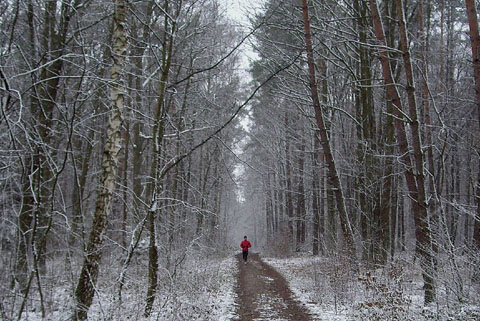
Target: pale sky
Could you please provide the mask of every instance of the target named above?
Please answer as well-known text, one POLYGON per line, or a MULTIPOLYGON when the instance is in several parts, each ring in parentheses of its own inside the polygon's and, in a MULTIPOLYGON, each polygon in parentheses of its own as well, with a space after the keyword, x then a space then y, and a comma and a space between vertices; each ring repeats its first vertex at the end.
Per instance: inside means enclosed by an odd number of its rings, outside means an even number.
POLYGON ((257 9, 261 7, 264 1, 265 0, 219 0, 226 6, 227 12, 231 17, 243 24, 247 24, 248 22, 247 15, 253 13, 257 9))
MULTIPOLYGON (((241 26, 245 33, 250 31, 250 27, 248 17, 255 13, 255 11, 259 10, 263 4, 265 0, 218 0, 226 10, 226 13, 233 19, 238 22, 238 26, 241 26)), ((257 59, 258 57, 250 48, 248 39, 240 48, 242 58, 242 62, 241 64, 245 69, 249 68, 250 62, 253 59, 257 59)), ((249 78, 249 75, 245 75, 245 77, 249 78)))

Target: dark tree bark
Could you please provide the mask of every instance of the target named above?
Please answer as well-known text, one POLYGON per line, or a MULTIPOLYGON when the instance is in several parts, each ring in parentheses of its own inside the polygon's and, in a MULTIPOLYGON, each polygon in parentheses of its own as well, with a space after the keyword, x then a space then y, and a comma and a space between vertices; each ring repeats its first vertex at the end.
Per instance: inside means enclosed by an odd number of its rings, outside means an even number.
MULTIPOLYGON (((475 0, 465 0, 470 31, 470 36, 472 52, 473 68, 474 74, 475 90, 477 109, 477 115, 480 128, 480 37, 478 23, 478 16, 475 3, 475 0)), ((473 236, 475 244, 480 248, 480 159, 479 162, 479 166, 477 174, 477 181, 475 194, 477 205, 477 212, 474 222, 474 234, 473 236)))
POLYGON ((359 44, 357 49, 359 58, 357 76, 357 88, 355 88, 355 101, 357 120, 357 148, 358 176, 356 181, 358 194, 358 206, 360 210, 360 228, 363 240, 363 256, 367 262, 384 263, 387 258, 387 250, 389 234, 389 220, 388 211, 383 211, 381 207, 386 196, 381 194, 381 189, 374 184, 379 167, 378 160, 374 156, 377 152, 375 110, 372 85, 372 54, 371 49, 364 45, 367 41, 367 31, 370 27, 367 18, 368 6, 367 2, 355 0, 354 4, 358 17, 356 24, 358 35, 359 44))
POLYGON ((318 93, 314 59, 310 27, 309 10, 307 0, 302 0, 303 19, 305 34, 305 44, 309 74, 309 83, 315 115, 315 119, 317 124, 323 150, 328 169, 328 173, 329 179, 333 185, 340 222, 345 242, 344 246, 351 261, 356 263, 356 257, 353 233, 347 211, 342 185, 338 173, 332 151, 330 146, 330 142, 325 124, 323 113, 321 107, 318 93))
POLYGON ((27 273, 27 256, 29 252, 27 239, 32 238, 32 232, 36 235, 31 242, 38 251, 38 266, 41 271, 45 271, 47 238, 45 234, 48 230, 53 197, 58 173, 54 172, 51 162, 56 160, 59 141, 55 139, 53 128, 54 124, 53 117, 59 94, 59 88, 64 62, 63 56, 66 48, 66 38, 70 20, 76 13, 77 2, 70 5, 52 0, 48 0, 40 11, 43 15, 43 25, 36 26, 35 8, 31 0, 27 5, 27 20, 31 45, 30 51, 33 57, 29 63, 36 66, 35 56, 37 52, 41 55, 39 73, 33 72, 32 96, 30 105, 30 109, 33 131, 31 135, 36 140, 33 152, 29 155, 24 163, 30 165, 24 167, 24 185, 29 187, 23 190, 23 204, 19 218, 19 237, 16 269, 16 278, 23 291, 26 287, 25 278, 19 275, 27 273), (35 47, 36 39, 41 39, 39 49, 35 47), (39 230, 32 231, 32 226, 39 230))
POLYGON ((321 232, 321 200, 320 202, 321 194, 321 187, 320 189, 321 178, 319 174, 321 170, 320 165, 320 161, 319 140, 317 137, 313 137, 314 143, 312 157, 312 202, 313 222, 312 241, 313 251, 313 255, 324 254, 323 247, 320 242, 320 238, 324 235, 321 232))
POLYGON ((286 187, 285 196, 285 203, 287 215, 288 223, 288 233, 289 241, 293 240, 294 233, 293 220, 294 213, 293 200, 292 173, 291 156, 291 152, 290 143, 291 137, 289 133, 289 124, 290 126, 289 116, 288 112, 285 112, 284 120, 285 130, 285 183, 286 187))
MULTIPOLYGON (((273 236, 274 228, 274 218, 273 207, 274 209, 273 202, 273 193, 272 180, 272 176, 274 180, 274 174, 269 171, 266 175, 264 184, 265 188, 264 195, 265 193, 265 212, 266 216, 267 234, 267 238, 269 238, 272 234, 273 236)), ((266 240, 270 242, 270 239, 266 240)))
POLYGON ((305 243, 305 221, 306 217, 305 198, 304 173, 305 153, 305 144, 303 136, 303 129, 301 135, 301 141, 299 149, 299 154, 297 158, 298 168, 298 175, 297 192, 296 223, 296 251, 300 251, 301 245, 305 243))
POLYGON ((89 166, 90 158, 93 150, 93 146, 92 142, 94 138, 95 132, 91 129, 88 135, 88 139, 82 144, 78 139, 76 150, 83 155, 79 156, 77 160, 81 163, 80 168, 81 170, 79 174, 77 171, 77 166, 75 166, 74 183, 72 194, 72 229, 71 234, 69 237, 69 244, 71 245, 75 244, 75 240, 78 236, 82 240, 84 240, 85 234, 83 220, 83 202, 85 187, 89 166), (83 145, 87 145, 84 148, 83 145))
MULTIPOLYGON (((160 76, 159 89, 152 136, 153 136, 153 158, 150 177, 147 186, 147 197, 150 198, 151 206, 148 213, 148 229, 150 233, 149 248, 148 283, 144 316, 149 317, 154 303, 157 289, 158 257, 158 251, 155 239, 156 235, 155 218, 158 214, 157 203, 157 197, 162 189, 163 176, 160 172, 160 160, 161 156, 167 116, 171 105, 166 103, 167 85, 171 69, 173 47, 177 24, 175 19, 171 21, 172 17, 168 14, 165 14, 164 24, 165 28, 163 41, 162 60, 162 71, 160 76)), ((169 7, 171 1, 165 0, 163 10, 165 13, 174 12, 169 7)), ((180 9, 180 4, 173 16, 178 18, 180 9)))
POLYGON ((429 218, 427 208, 424 175, 424 159, 421 145, 413 76, 404 16, 403 11, 403 4, 401 0, 395 1, 399 21, 400 43, 400 48, 402 52, 407 83, 406 87, 409 107, 408 117, 404 112, 397 86, 393 79, 382 22, 379 14, 376 0, 370 0, 372 19, 377 39, 381 46, 379 51, 383 74, 388 95, 394 107, 395 123, 399 146, 406 169, 405 176, 411 199, 414 216, 417 247, 417 252, 421 260, 425 294, 425 304, 433 302, 435 298, 434 272, 435 266, 432 250, 432 240, 428 222, 429 218), (404 118, 410 125, 413 151, 413 155, 411 155, 404 123, 404 118))

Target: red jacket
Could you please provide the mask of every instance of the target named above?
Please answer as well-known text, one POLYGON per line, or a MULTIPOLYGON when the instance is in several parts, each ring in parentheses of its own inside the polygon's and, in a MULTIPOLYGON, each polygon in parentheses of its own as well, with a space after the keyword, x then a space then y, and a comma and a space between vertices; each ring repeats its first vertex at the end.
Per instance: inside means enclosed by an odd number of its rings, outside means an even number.
POLYGON ((250 247, 252 246, 250 242, 248 240, 244 240, 240 243, 240 247, 241 247, 243 252, 247 252, 250 247))

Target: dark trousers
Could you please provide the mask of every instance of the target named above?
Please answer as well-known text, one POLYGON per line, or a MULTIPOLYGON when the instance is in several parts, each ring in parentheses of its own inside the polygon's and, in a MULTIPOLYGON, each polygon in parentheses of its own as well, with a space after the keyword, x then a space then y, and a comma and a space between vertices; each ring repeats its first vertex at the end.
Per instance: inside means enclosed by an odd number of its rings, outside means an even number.
POLYGON ((246 263, 247 260, 248 254, 248 249, 247 251, 243 251, 243 259, 246 263))

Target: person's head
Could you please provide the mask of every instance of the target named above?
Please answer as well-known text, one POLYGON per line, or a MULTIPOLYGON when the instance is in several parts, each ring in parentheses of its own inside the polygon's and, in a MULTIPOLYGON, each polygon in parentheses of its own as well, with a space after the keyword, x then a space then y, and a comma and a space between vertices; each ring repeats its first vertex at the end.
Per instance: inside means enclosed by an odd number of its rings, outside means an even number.
POLYGON ((244 236, 245 241, 247 238, 247 236, 244 236))

